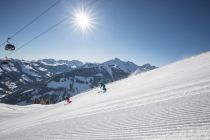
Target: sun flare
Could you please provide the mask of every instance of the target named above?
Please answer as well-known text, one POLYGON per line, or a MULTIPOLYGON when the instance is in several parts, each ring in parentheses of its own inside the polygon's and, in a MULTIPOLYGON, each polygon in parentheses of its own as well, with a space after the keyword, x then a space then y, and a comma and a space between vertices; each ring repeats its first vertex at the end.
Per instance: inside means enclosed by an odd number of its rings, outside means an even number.
POLYGON ((75 10, 74 14, 73 15, 73 22, 76 28, 77 29, 81 30, 83 32, 87 32, 88 30, 92 30, 92 27, 93 29, 95 23, 95 19, 93 17, 93 13, 92 15, 90 11, 83 8, 82 8, 78 10, 75 10))
POLYGON ((74 16, 76 16, 76 21, 79 27, 83 30, 87 29, 90 25, 90 18, 88 17, 89 16, 84 13, 78 13, 74 16))

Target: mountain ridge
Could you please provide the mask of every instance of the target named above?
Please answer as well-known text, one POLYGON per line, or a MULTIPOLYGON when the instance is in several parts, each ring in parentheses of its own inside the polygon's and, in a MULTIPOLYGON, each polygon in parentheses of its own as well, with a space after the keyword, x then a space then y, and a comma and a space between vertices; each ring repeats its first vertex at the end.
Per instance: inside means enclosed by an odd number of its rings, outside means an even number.
POLYGON ((157 68, 149 64, 140 66, 128 61, 122 61, 117 58, 101 63, 84 63, 80 61, 76 60, 65 60, 45 59, 34 61, 36 60, 31 61, 15 59, 9 59, 9 65, 0 65, 0 102, 12 104, 28 104, 32 103, 32 100, 38 98, 50 99, 54 103, 61 101, 66 96, 73 96, 86 90, 93 88, 97 86, 99 81, 102 79, 107 83, 122 79, 127 77, 133 73, 140 73, 157 68))

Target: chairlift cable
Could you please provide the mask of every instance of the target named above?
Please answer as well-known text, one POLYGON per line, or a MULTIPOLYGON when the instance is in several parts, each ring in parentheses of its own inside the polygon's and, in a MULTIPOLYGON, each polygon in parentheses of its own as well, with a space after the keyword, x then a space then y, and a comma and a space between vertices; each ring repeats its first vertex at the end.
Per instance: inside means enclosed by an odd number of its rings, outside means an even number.
MULTIPOLYGON (((58 22, 52 26, 50 27, 46 30, 42 32, 33 38, 22 45, 13 52, 10 53, 5 56, 6 57, 10 56, 15 53, 21 49, 25 47, 33 41, 40 37, 41 36, 47 33, 59 25, 71 17, 68 16, 66 17, 65 17, 58 22)), ((56 3, 55 3, 41 14, 40 15, 37 19, 44 14, 51 8, 53 7, 61 1, 63 0, 57 0, 56 3)), ((99 0, 95 0, 95 1, 90 4, 92 4, 97 2, 99 0)), ((11 38, 14 37, 13 35, 11 38)), ((34 19, 33 23, 35 21, 34 19)), ((29 26, 28 24, 27 26, 29 26)))
POLYGON ((13 54, 19 50, 25 47, 30 43, 41 36, 45 34, 56 27, 57 26, 59 25, 68 19, 70 17, 66 17, 64 18, 52 26, 46 30, 42 32, 33 38, 22 45, 18 48, 16 49, 17 50, 6 55, 6 57, 7 57, 13 54))
MULTIPOLYGON (((62 1, 63 0, 56 0, 58 1, 54 1, 56 2, 54 3, 40 14, 28 23, 17 31, 11 36, 10 35, 10 39, 14 38, 15 36, 21 32, 26 28, 36 21, 37 20, 46 13, 52 8, 54 7, 62 1)), ((4 41, 4 42, 0 44, 0 47, 6 43, 8 41, 4 41)))

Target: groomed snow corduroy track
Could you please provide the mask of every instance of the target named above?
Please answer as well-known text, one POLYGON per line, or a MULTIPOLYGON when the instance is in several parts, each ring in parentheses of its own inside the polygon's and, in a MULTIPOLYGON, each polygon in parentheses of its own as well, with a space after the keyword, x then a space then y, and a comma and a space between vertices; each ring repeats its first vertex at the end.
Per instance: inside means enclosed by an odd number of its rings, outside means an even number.
POLYGON ((83 93, 72 98, 72 104, 64 106, 64 101, 55 105, 43 106, 36 105, 24 106, 16 106, 0 104, 0 139, 3 140, 11 139, 28 140, 32 139, 36 140, 43 139, 82 139, 80 140, 89 139, 130 139, 167 139, 171 140, 186 139, 192 139, 196 140, 201 139, 210 139, 210 53, 205 53, 200 55, 183 60, 161 68, 125 79, 108 85, 108 89, 107 93, 97 93, 97 89, 83 93))

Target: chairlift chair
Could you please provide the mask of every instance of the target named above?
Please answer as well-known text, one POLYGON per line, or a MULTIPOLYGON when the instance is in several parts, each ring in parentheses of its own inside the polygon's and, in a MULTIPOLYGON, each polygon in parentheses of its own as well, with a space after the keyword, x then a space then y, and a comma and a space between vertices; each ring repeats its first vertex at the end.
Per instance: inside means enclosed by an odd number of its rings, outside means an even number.
POLYGON ((9 43, 9 40, 12 38, 8 38, 7 40, 7 44, 5 46, 5 50, 10 51, 11 51, 15 50, 15 46, 13 44, 9 43))

